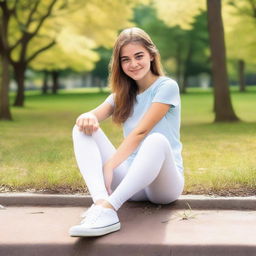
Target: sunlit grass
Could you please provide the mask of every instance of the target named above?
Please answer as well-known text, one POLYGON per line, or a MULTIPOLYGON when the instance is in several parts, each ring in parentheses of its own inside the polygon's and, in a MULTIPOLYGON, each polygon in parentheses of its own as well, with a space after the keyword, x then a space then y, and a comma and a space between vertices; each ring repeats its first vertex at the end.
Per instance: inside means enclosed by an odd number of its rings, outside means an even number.
MULTIPOLYGON (((97 89, 89 89, 90 93, 85 88, 72 91, 61 91, 59 95, 51 95, 43 96, 36 92, 28 92, 26 96, 26 106, 22 108, 13 107, 12 111, 15 122, 0 122, 0 184, 19 190, 24 190, 28 188, 56 190, 66 188, 74 191, 84 189, 85 185, 76 165, 71 137, 71 132, 75 119, 80 113, 88 111, 102 102, 108 96, 106 91, 99 93, 97 89)), ((256 106, 256 87, 250 87, 246 93, 239 93, 236 88, 232 88, 232 99, 234 108, 238 116, 244 122, 232 123, 213 123, 214 117, 212 110, 213 97, 210 89, 206 90, 194 88, 189 89, 187 94, 181 96, 182 102, 182 114, 181 137, 183 145, 183 154, 185 170, 186 184, 184 193, 206 193, 213 192, 225 194, 225 191, 235 190, 240 191, 256 191, 256 116, 255 112, 256 106)), ((102 127, 116 147, 122 140, 122 129, 112 124, 110 119, 102 123, 102 127)))

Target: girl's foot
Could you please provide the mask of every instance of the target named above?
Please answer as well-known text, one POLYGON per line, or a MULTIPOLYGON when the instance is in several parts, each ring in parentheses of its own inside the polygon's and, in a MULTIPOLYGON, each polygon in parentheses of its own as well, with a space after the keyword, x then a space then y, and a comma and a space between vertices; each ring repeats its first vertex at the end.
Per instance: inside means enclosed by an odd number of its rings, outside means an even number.
POLYGON ((94 204, 93 204, 89 207, 91 208, 89 208, 83 212, 80 216, 81 218, 85 218, 87 215, 90 210, 91 212, 91 209, 96 205, 94 204))
POLYGON ((96 205, 89 211, 88 211, 85 219, 81 221, 80 225, 77 225, 70 228, 69 232, 70 236, 77 236, 81 237, 94 236, 99 236, 107 234, 116 231, 118 231, 121 227, 118 216, 115 210, 108 208, 106 208, 100 205, 96 205))
POLYGON ((104 207, 105 208, 109 208, 115 210, 115 208, 106 200, 102 199, 102 200, 95 201, 97 202, 94 204, 99 205, 100 205, 104 207))
POLYGON ((113 206, 107 201, 103 199, 101 199, 97 201, 90 206, 90 208, 89 208, 83 212, 80 216, 81 218, 85 218, 87 215, 90 210, 91 212, 91 210, 94 206, 99 205, 103 206, 105 208, 109 208, 115 210, 113 206))

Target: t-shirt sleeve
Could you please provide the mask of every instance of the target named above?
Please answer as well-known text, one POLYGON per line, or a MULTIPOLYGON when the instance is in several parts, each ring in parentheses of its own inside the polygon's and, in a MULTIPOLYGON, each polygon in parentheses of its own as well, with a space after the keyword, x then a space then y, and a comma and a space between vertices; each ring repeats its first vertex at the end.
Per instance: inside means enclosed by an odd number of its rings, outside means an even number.
POLYGON ((114 95, 112 92, 105 100, 104 102, 106 102, 113 106, 114 108, 114 95))
POLYGON ((158 87, 154 96, 152 102, 157 102, 162 103, 169 104, 175 107, 180 104, 180 100, 179 87, 176 81, 172 80, 173 81, 166 81, 161 85, 158 87))

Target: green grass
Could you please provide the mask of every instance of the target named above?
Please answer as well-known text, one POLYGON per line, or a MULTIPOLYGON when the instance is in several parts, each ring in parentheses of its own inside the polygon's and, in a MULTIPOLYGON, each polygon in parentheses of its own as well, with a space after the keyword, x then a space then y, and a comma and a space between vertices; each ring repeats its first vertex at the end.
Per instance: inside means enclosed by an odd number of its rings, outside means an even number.
MULTIPOLYGON (((88 111, 102 102, 109 93, 92 90, 81 89, 70 91, 61 91, 59 95, 42 96, 37 92, 28 92, 26 96, 26 106, 22 108, 12 107, 12 112, 15 122, 0 122, 0 187, 2 184, 2 190, 7 187, 12 190, 23 191, 28 189, 65 191, 85 191, 86 187, 76 165, 71 137, 71 131, 76 118, 80 113, 88 111)), ((182 95, 182 114, 181 137, 183 145, 183 155, 185 170, 186 185, 184 193, 192 193, 237 194, 242 195, 255 193, 256 189, 256 117, 255 113, 256 105, 256 87, 250 87, 246 93, 237 93, 237 88, 232 88, 232 98, 234 109, 242 122, 232 123, 213 123, 214 117, 212 110, 213 97, 210 89, 206 90, 190 88, 186 95, 182 95)), ((112 124, 110 119, 102 123, 102 128, 117 147, 122 140, 122 129, 112 124)))

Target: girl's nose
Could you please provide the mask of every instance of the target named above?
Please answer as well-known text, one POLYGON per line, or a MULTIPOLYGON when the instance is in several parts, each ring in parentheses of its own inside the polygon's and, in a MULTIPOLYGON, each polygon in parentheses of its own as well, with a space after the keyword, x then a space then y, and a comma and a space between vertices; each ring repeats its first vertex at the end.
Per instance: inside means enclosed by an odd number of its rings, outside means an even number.
POLYGON ((137 67, 137 62, 134 58, 134 60, 131 60, 130 65, 131 68, 133 68, 137 67))

